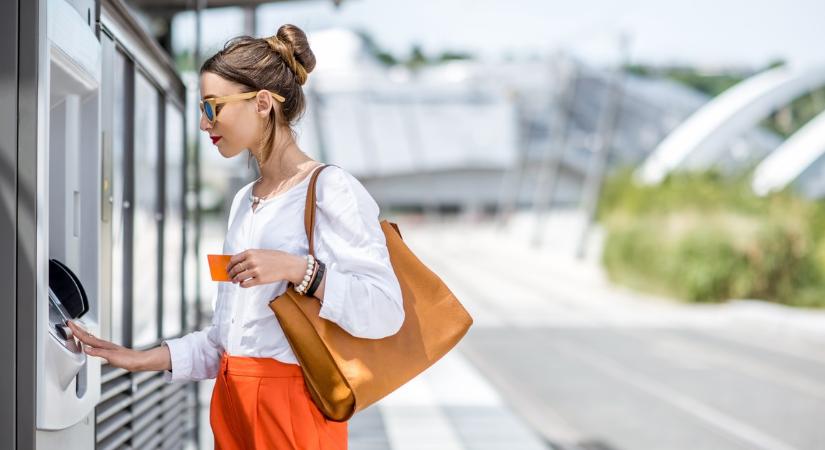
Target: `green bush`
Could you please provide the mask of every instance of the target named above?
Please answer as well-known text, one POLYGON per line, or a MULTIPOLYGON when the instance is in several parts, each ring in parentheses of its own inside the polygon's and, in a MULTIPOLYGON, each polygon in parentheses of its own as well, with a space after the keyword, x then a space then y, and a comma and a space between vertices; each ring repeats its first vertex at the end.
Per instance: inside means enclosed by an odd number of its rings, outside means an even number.
POLYGON ((821 204, 800 198, 787 191, 761 198, 753 194, 746 180, 729 180, 712 173, 674 175, 656 187, 636 184, 627 170, 608 181, 600 207, 600 216, 608 231, 603 260, 611 280, 637 289, 696 302, 717 302, 732 298, 757 298, 799 306, 825 306, 825 240, 822 233, 825 215, 821 204))

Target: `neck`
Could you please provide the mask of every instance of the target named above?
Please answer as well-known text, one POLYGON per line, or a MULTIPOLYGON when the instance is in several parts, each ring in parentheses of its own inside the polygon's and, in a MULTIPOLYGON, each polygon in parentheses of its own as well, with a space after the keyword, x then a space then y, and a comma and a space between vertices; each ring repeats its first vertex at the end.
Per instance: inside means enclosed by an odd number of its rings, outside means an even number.
POLYGON ((258 166, 261 177, 260 183, 269 186, 276 186, 288 181, 295 176, 302 173, 310 167, 314 166, 314 161, 299 148, 292 138, 290 133, 287 132, 285 138, 274 143, 269 159, 263 164, 258 166))

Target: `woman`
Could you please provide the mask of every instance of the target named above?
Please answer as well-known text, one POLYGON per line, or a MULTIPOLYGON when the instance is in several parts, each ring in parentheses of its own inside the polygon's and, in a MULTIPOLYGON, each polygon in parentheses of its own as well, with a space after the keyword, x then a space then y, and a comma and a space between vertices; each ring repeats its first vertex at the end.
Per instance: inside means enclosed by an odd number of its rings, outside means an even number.
POLYGON ((200 79, 202 95, 200 129, 209 133, 220 154, 229 159, 247 150, 258 161, 261 177, 239 190, 232 201, 223 253, 233 255, 227 268, 231 281, 218 284, 212 326, 144 351, 131 350, 95 337, 70 324, 89 355, 105 358, 111 365, 132 371, 164 370, 167 381, 199 380, 217 377, 211 403, 210 420, 217 449, 346 449, 348 424, 326 420, 310 398, 297 361, 268 303, 287 289, 287 283, 321 302, 320 316, 334 322, 354 336, 377 339, 394 334, 405 320, 400 287, 392 268, 378 218, 379 209, 372 197, 352 175, 337 167, 328 167, 318 176, 314 260, 309 258, 303 218, 307 188, 311 173, 320 166, 297 147, 293 127, 306 106, 302 87, 316 63, 304 32, 292 25, 284 25, 271 38, 236 37, 201 66, 200 79))

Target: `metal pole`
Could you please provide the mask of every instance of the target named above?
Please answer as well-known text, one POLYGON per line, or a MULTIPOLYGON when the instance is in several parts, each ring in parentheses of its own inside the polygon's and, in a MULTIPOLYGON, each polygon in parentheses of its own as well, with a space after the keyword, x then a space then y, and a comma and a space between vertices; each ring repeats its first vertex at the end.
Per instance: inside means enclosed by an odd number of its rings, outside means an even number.
MULTIPOLYGON (((195 193, 195 222, 196 226, 195 243, 195 251, 196 261, 200 262, 200 240, 202 233, 201 208, 201 163, 200 140, 197 135, 194 141, 194 157, 195 173, 194 179, 195 183, 194 187, 195 193)), ((194 67, 197 72, 201 57, 202 10, 206 8, 207 0, 196 0, 196 28, 195 49, 193 53, 194 63, 194 67)), ((200 270, 196 270, 196 299, 197 303, 196 314, 196 321, 198 329, 202 326, 201 293, 201 281, 200 270)))
POLYGON ((515 110, 517 156, 514 166, 505 171, 502 181, 498 200, 497 223, 497 230, 503 230, 509 219, 517 209, 519 197, 525 172, 527 166, 528 150, 532 133, 532 123, 528 118, 528 114, 524 111, 526 107, 519 91, 512 96, 515 110))
MULTIPOLYGON (((194 251, 196 264, 195 277, 195 316, 196 328, 201 329, 203 320, 202 313, 201 282, 201 274, 199 269, 201 260, 200 243, 202 231, 201 210, 201 172, 200 137, 196 132, 194 140, 194 175, 195 209, 194 213, 195 223, 195 234, 194 251)), ((207 7, 207 0, 195 0, 196 18, 195 47, 193 53, 193 69, 198 73, 201 56, 202 11, 207 7)), ((200 446, 201 427, 200 420, 200 384, 195 383, 195 439, 196 445, 200 446)))
POLYGON ((250 36, 256 37, 259 35, 257 34, 256 19, 255 21, 257 7, 253 5, 248 6, 244 6, 242 10, 243 10, 243 34, 250 36))
POLYGON ((359 117, 361 119, 356 121, 357 125, 356 129, 360 139, 362 151, 368 156, 366 158, 369 163, 368 169, 372 172, 371 176, 380 176, 380 161, 379 163, 380 154, 375 143, 374 137, 372 132, 373 128, 372 119, 369 108, 373 101, 372 89, 368 87, 361 91, 358 91, 356 95, 361 96, 361 100, 353 104, 355 117, 359 117))
POLYGON ((577 257, 582 260, 585 256, 588 237, 594 222, 598 206, 598 202, 606 172, 609 157, 620 113, 624 87, 624 68, 627 62, 627 37, 623 34, 620 38, 620 50, 622 54, 621 61, 608 82, 607 95, 604 109, 600 119, 597 149, 591 160, 587 176, 583 198, 585 215, 585 223, 577 247, 577 257))
POLYGON ((3 342, 0 398, 3 402, 0 425, 2 448, 19 449, 36 448, 36 427, 37 319, 37 255, 40 244, 37 231, 38 185, 38 164, 48 165, 48 161, 37 159, 44 156, 44 148, 49 99, 43 95, 48 67, 41 67, 42 55, 48 55, 48 43, 46 21, 46 0, 31 1, 19 0, 2 3, 2 35, 4 39, 2 54, 9 57, 0 71, 4 81, 0 93, 4 100, 0 112, 3 134, 0 138, 3 180, 2 201, 6 212, 2 213, 0 228, 4 231, 2 248, 4 252, 0 265, 4 270, 0 280, 3 284, 2 321, 3 342))
POLYGON ((560 56, 557 65, 559 89, 555 97, 555 113, 551 123, 551 142, 542 158, 537 176, 534 194, 534 204, 536 220, 532 242, 534 246, 540 246, 542 242, 545 215, 553 200, 568 140, 570 119, 572 115, 576 94, 578 74, 573 62, 560 56))
POLYGON ((316 144, 318 152, 318 157, 321 162, 326 163, 330 163, 329 158, 324 131, 323 114, 323 107, 324 99, 314 85, 318 81, 310 83, 307 87, 307 91, 308 97, 312 106, 311 110, 313 119, 312 123, 314 133, 316 137, 316 144))

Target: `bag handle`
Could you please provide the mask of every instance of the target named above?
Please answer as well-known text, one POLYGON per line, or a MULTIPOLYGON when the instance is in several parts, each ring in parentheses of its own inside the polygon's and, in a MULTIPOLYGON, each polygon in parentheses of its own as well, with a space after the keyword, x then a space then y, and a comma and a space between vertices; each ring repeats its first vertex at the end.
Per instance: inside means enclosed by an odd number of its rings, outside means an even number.
MULTIPOLYGON (((308 251, 314 258, 314 226, 316 199, 316 189, 317 179, 323 169, 324 169, 333 165, 325 164, 316 168, 311 176, 306 198, 305 209, 305 229, 308 240, 308 251)), ((401 233, 396 223, 388 222, 399 236, 401 238, 401 233)))
POLYGON ((314 251, 314 241, 313 237, 316 200, 316 187, 317 179, 321 171, 331 166, 327 164, 323 164, 315 169, 311 177, 307 192, 305 208, 305 228, 308 240, 308 251, 310 255, 315 256, 314 251))

